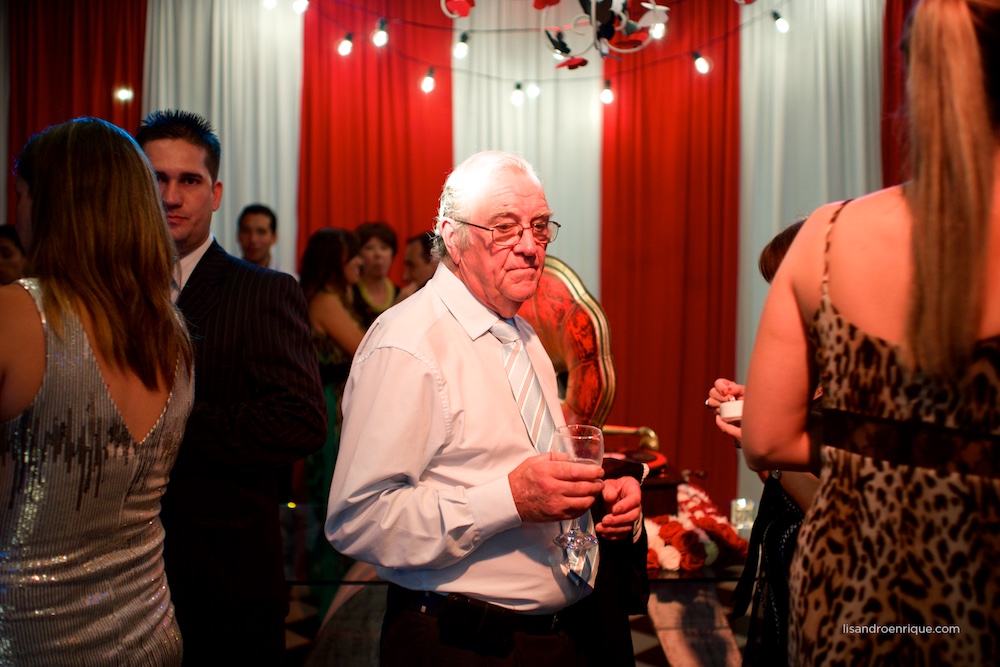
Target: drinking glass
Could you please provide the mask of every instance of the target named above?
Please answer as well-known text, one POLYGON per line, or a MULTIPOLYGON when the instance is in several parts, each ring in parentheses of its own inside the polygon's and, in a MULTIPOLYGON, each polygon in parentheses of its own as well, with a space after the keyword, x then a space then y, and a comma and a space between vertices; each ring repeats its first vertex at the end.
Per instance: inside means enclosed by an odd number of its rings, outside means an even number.
MULTIPOLYGON (((594 426, 579 424, 571 424, 557 428, 557 437, 553 445, 555 450, 569 455, 569 461, 595 465, 601 465, 604 452, 604 442, 602 430, 594 426)), ((558 546, 569 550, 582 551, 598 546, 598 537, 580 530, 578 517, 570 521, 569 529, 553 539, 558 546)))

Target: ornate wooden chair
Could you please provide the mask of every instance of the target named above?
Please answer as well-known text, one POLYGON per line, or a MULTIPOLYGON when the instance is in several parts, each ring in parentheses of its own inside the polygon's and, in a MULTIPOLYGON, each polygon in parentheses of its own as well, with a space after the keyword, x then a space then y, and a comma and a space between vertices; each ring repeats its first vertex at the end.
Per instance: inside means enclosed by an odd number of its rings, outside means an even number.
MULTIPOLYGON (((631 435, 639 436, 639 449, 650 453, 659 451, 659 440, 654 431, 647 427, 618 426, 604 424, 616 395, 616 374, 611 348, 610 332, 605 311, 587 290, 578 276, 566 263, 549 255, 535 296, 523 304, 518 314, 534 328, 547 352, 558 376, 564 416, 567 423, 587 423, 601 427, 606 436, 631 435)), ((666 464, 665 458, 658 454, 641 458, 652 467, 666 464)), ((609 452, 621 451, 623 447, 608 445, 609 452)))

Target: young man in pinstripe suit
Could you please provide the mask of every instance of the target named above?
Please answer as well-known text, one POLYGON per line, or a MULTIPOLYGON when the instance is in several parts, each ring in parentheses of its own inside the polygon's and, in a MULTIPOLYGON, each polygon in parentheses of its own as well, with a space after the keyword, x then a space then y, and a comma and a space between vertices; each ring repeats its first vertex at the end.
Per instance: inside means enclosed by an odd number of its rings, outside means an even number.
POLYGON ((148 115, 136 136, 157 174, 167 221, 180 257, 174 279, 175 299, 188 324, 195 349, 195 403, 162 505, 166 572, 184 642, 184 665, 281 665, 284 649, 284 621, 287 605, 278 515, 277 474, 284 466, 321 448, 326 434, 326 412, 303 292, 291 276, 254 266, 229 256, 209 234, 211 219, 221 200, 222 184, 217 180, 221 148, 209 124, 197 115, 180 111, 159 111, 148 115))

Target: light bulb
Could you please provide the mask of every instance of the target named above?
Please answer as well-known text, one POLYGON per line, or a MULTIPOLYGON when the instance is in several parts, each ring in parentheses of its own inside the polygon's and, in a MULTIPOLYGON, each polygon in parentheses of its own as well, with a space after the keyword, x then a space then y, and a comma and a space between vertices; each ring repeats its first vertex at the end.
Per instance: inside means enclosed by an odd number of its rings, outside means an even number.
POLYGON ((386 45, 388 41, 388 35, 386 29, 386 23, 385 19, 378 19, 378 26, 372 37, 372 41, 375 46, 380 48, 386 45))
POLYGON ((565 58, 564 54, 558 51, 554 51, 553 54, 554 59, 558 61, 563 61, 565 58))
POLYGON ((266 9, 270 10, 275 8, 277 5, 277 0, 263 0, 263 5, 266 9))
POLYGON ((339 44, 337 50, 340 56, 346 56, 350 54, 352 50, 353 44, 353 33, 348 33, 345 37, 339 44))
POLYGON ((295 12, 299 14, 303 14, 307 9, 309 4, 308 0, 295 0, 292 4, 292 8, 295 12))
POLYGON ((468 54, 469 49, 468 44, 468 33, 463 31, 459 41, 455 43, 452 53, 454 58, 459 59, 464 59, 468 54))
POLYGON ((611 88, 611 84, 609 80, 605 84, 605 88, 601 92, 599 97, 601 102, 606 105, 611 104, 614 100, 614 94, 611 88))
POLYGON ((132 100, 134 96, 134 93, 131 89, 124 87, 115 90, 115 97, 120 101, 124 102, 132 100))
POLYGON ((539 85, 532 83, 527 85, 526 92, 528 97, 534 99, 539 97, 541 91, 539 85))
POLYGON ((701 74, 705 74, 709 72, 711 68, 710 62, 698 53, 698 52, 694 52, 693 54, 695 66, 696 70, 701 74))
POLYGON ((517 83, 511 95, 511 103, 515 106, 523 106, 525 99, 525 94, 520 83, 517 83))
POLYGON ((772 11, 772 17, 775 22, 775 26, 778 31, 782 33, 786 33, 790 30, 790 25, 788 21, 781 16, 777 11, 772 11))
POLYGON ((666 32, 666 25, 663 23, 654 23, 650 28, 649 33, 651 38, 657 40, 661 39, 665 36, 666 32))
POLYGON ((429 93, 433 91, 435 84, 434 73, 434 69, 432 66, 422 81, 420 87, 424 93, 429 93))

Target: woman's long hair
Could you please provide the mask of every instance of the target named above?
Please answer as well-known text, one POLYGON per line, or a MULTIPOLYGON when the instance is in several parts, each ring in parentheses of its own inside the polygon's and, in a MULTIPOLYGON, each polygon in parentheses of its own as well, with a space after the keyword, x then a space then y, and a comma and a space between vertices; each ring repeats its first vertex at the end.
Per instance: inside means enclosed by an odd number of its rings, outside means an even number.
POLYGON ((344 301, 349 288, 344 272, 344 264, 359 253, 360 245, 355 234, 347 230, 336 228, 325 228, 317 231, 309 239, 301 260, 300 283, 307 300, 311 300, 318 292, 328 287, 332 287, 344 301))
POLYGON ((931 377, 949 381, 961 376, 969 362, 981 319, 982 284, 984 277, 1000 102, 997 92, 1000 45, 1000 2, 996 0, 922 0, 916 7, 904 46, 907 58, 913 180, 906 190, 913 216, 912 242, 915 276, 907 324, 907 342, 915 363, 931 377))
POLYGON ((190 365, 192 358, 191 343, 170 299, 170 278, 176 252, 166 224, 155 174, 138 145, 124 130, 97 118, 81 118, 51 127, 29 139, 16 163, 17 176, 27 182, 31 199, 31 244, 27 251, 26 274, 38 278, 43 290, 46 315, 57 334, 62 334, 62 318, 67 310, 86 311, 92 318, 96 348, 117 368, 132 370, 149 390, 160 387, 160 379, 172 383, 178 355, 190 365))

